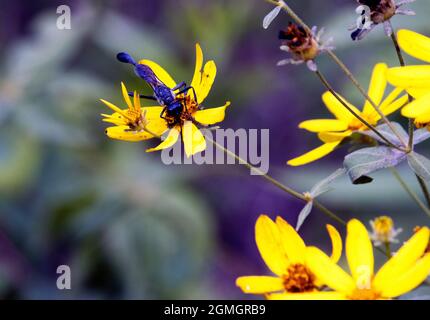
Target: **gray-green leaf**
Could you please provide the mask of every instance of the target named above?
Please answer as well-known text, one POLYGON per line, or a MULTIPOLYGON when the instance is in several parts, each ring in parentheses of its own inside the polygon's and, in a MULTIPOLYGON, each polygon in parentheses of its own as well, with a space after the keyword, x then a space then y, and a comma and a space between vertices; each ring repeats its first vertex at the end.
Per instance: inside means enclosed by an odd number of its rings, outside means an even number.
POLYGON ((277 16, 280 12, 282 8, 281 6, 277 6, 272 10, 264 17, 263 22, 263 28, 266 29, 269 27, 269 26, 277 16))
MULTIPOLYGON (((381 169, 395 166, 402 162, 406 157, 405 153, 395 149, 384 146, 379 146, 377 147, 365 148, 354 152, 346 156, 344 161, 344 165, 353 183, 355 184, 367 177, 367 175, 381 169)), ((364 179, 368 181, 370 179, 364 179)))
POLYGON ((309 215, 312 209, 313 205, 313 201, 309 201, 303 208, 299 214, 296 226, 296 228, 297 232, 302 225, 305 220, 309 215))
POLYGON ((412 152, 407 155, 408 163, 411 168, 416 174, 422 178, 427 181, 430 181, 430 160, 427 158, 415 152, 412 152))

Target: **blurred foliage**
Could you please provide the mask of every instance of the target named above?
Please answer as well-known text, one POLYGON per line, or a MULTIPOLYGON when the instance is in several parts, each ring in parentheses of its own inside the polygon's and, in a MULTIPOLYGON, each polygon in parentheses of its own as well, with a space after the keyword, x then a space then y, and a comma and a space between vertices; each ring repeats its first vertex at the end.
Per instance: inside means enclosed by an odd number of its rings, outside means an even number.
MULTIPOLYGON (((314 165, 294 170, 285 168, 285 160, 315 145, 316 140, 298 130, 295 125, 306 118, 327 115, 319 97, 323 89, 313 76, 301 68, 276 68, 275 63, 283 55, 278 49, 277 30, 289 20, 283 15, 267 32, 261 28, 262 17, 272 8, 262 1, 255 5, 246 0, 224 1, 112 1, 72 1, 72 30, 56 30, 55 5, 43 6, 36 12, 25 12, 26 5, 3 4, 1 16, 20 12, 19 17, 31 17, 31 21, 21 21, 23 27, 1 47, 0 66, 0 297, 5 298, 219 298, 244 297, 234 285, 234 277, 257 269, 256 249, 251 236, 256 217, 259 213, 277 209, 275 213, 295 218, 300 210, 287 212, 296 202, 280 196, 256 177, 245 180, 239 168, 214 167, 165 167, 156 155, 145 154, 145 145, 110 141, 103 135, 104 127, 99 115, 107 109, 97 100, 101 98, 122 105, 119 83, 124 80, 130 89, 148 90, 127 66, 116 62, 115 53, 128 50, 133 56, 156 60, 178 80, 190 80, 194 67, 194 42, 201 42, 206 58, 217 61, 218 75, 207 105, 220 105, 226 100, 234 101, 225 126, 271 129, 272 172, 300 190, 305 190, 335 169, 337 165, 314 165), (70 265, 72 272, 72 291, 61 291, 56 288, 56 267, 62 264, 70 265)), ((359 45, 350 41, 346 26, 355 21, 354 5, 338 6, 339 1, 327 1, 327 8, 320 10, 320 2, 308 0, 293 3, 308 20, 326 26, 328 34, 334 35, 339 54, 347 60, 364 84, 368 81, 373 63, 383 59, 392 64, 397 63, 390 44, 378 30, 359 45)), ((411 220, 408 215, 419 211, 387 173, 378 173, 374 183, 365 188, 350 185, 344 181, 336 182, 337 191, 324 196, 330 206, 348 216, 372 217, 376 214, 393 214, 399 225, 410 228, 421 220, 411 220), (361 212, 364 203, 369 207, 368 213, 361 212)), ((340 91, 352 101, 360 101, 360 97, 327 58, 323 56, 321 64, 340 91)), ((303 228, 310 243, 327 239, 318 214, 313 212, 303 228)), ((425 15, 404 23, 429 32, 425 15)), ((421 3, 414 8, 418 13, 429 6, 421 3)), ((342 158, 332 158, 338 165, 342 158)))

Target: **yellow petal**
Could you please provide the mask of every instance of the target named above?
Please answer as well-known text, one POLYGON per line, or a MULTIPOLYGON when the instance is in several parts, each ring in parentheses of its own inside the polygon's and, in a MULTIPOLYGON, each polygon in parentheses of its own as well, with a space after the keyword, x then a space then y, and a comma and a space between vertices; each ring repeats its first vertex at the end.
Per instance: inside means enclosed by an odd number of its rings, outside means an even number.
POLYGON ((316 292, 294 293, 275 293, 267 295, 267 299, 272 300, 346 300, 345 295, 341 293, 335 292, 323 291, 325 292, 314 291, 316 292))
POLYGON ((153 135, 152 135, 145 131, 130 131, 129 127, 125 125, 121 126, 116 126, 107 128, 106 131, 105 131, 108 137, 113 139, 126 141, 133 142, 141 141, 153 138, 153 135))
POLYGON ((423 127, 424 125, 428 125, 430 122, 430 113, 426 113, 426 114, 421 115, 415 118, 414 123, 419 127, 423 127))
POLYGON ((284 247, 284 251, 286 252, 288 259, 291 263, 299 263, 303 264, 305 259, 305 249, 306 247, 304 242, 294 228, 285 221, 285 220, 278 216, 276 219, 276 224, 278 227, 280 233, 281 241, 284 247))
MULTIPOLYGON (((200 104, 205 100, 209 93, 215 79, 217 70, 215 62, 211 60, 211 61, 207 62, 205 65, 201 74, 201 79, 200 84, 195 87, 194 88, 196 92, 196 93, 199 105, 200 104)), ((191 89, 188 94, 192 96, 193 98, 193 93, 191 89)))
POLYGON ((120 115, 127 119, 132 121, 133 119, 130 118, 127 114, 127 110, 123 110, 118 107, 115 105, 103 99, 100 99, 101 103, 102 102, 111 109, 120 115))
POLYGON ((397 252, 390 260, 383 265, 376 275, 373 282, 374 287, 382 291, 388 283, 389 284, 394 279, 399 277, 409 269, 423 254, 429 241, 429 228, 422 228, 409 239, 397 252))
POLYGON ((356 219, 351 219, 347 225, 346 250, 346 254, 350 270, 358 288, 363 289, 370 289, 371 281, 374 270, 374 262, 373 247, 366 228, 361 222, 356 219))
POLYGON ((352 131, 348 130, 347 131, 341 132, 322 132, 318 133, 318 138, 322 141, 326 143, 339 142, 340 142, 347 137, 349 137, 352 133, 352 131))
POLYGON ((309 120, 302 122, 299 124, 299 128, 307 130, 311 132, 333 131, 343 131, 347 129, 348 129, 348 123, 340 120, 334 119, 317 119, 313 120, 309 120))
POLYGON ((127 88, 125 86, 123 82, 121 82, 121 85, 123 97, 129 109, 132 110, 134 109, 133 105, 130 98, 128 94, 127 88))
POLYGON ((315 247, 306 247, 306 264, 311 271, 315 274, 318 279, 332 289, 338 292, 343 293, 347 295, 352 292, 355 288, 355 284, 352 278, 340 267, 322 251, 315 247))
POLYGON ((164 83, 167 87, 172 88, 176 87, 176 83, 166 70, 159 65, 155 62, 150 60, 144 59, 137 63, 146 65, 152 69, 152 70, 160 81, 164 83))
POLYGON ((407 53, 413 57, 430 63, 430 38, 415 32, 408 30, 403 29, 398 31, 398 41, 401 48, 407 53))
POLYGON ((196 121, 202 124, 207 125, 212 125, 223 121, 225 117, 225 112, 226 108, 230 105, 230 102, 227 102, 224 106, 202 110, 195 112, 193 116, 196 121))
POLYGON ((387 281, 384 285, 381 292, 382 297, 391 298, 397 297, 415 289, 417 287, 429 276, 430 272, 430 254, 426 254, 423 258, 419 260, 409 269, 404 273, 395 278, 392 278, 391 281, 387 281))
MULTIPOLYGON (((373 102, 378 106, 379 106, 385 93, 385 91, 387 84, 386 76, 386 72, 388 68, 385 63, 378 63, 374 67, 368 91, 368 95, 373 102)), ((374 109, 371 103, 366 100, 363 110, 363 114, 366 115, 373 113, 374 109)))
POLYGON ((195 45, 196 49, 196 60, 195 69, 193 77, 191 84, 191 87, 196 88, 198 88, 200 85, 202 77, 203 57, 203 53, 201 48, 199 44, 198 43, 195 45))
POLYGON ((133 102, 134 106, 134 110, 138 111, 138 113, 141 109, 141 105, 140 98, 139 94, 135 91, 134 90, 133 102))
POLYGON ((338 262, 341 256, 342 252, 342 240, 340 235, 336 228, 329 224, 327 224, 326 227, 330 237, 332 245, 332 253, 330 258, 334 263, 338 262))
POLYGON ((245 276, 237 278, 236 282, 236 286, 240 287, 244 293, 255 294, 262 294, 274 292, 283 290, 284 288, 282 279, 278 277, 264 276, 245 276))
MULTIPOLYGON (((396 102, 396 103, 400 103, 395 99, 405 90, 402 88, 397 88, 393 90, 392 90, 388 96, 382 102, 379 107, 382 112, 386 115, 395 111, 391 111, 393 108, 392 104, 396 102)), ((380 119, 380 117, 378 113, 373 109, 374 110, 370 111, 367 117, 370 121, 372 123, 377 123, 380 119)), ((403 97, 399 99, 404 99, 404 97, 403 97)))
MULTIPOLYGON (((407 104, 409 99, 408 95, 404 95, 398 99, 394 101, 390 104, 384 107, 383 110, 381 107, 381 111, 383 112, 383 114, 387 116, 393 113, 407 104)), ((379 116, 378 114, 377 120, 379 120, 379 116)))
POLYGON ((425 65, 419 66, 417 65, 415 66, 397 67, 388 69, 387 74, 387 78, 390 84, 396 87, 405 88, 415 87, 420 88, 428 88, 430 81, 430 65, 425 65))
POLYGON ((292 159, 287 162, 288 165, 293 166, 299 166, 307 164, 317 160, 327 155, 333 151, 340 143, 342 141, 335 141, 337 142, 326 143, 317 148, 310 151, 299 157, 292 159))
POLYGON ((430 91, 430 87, 425 87, 417 88, 409 87, 411 88, 406 88, 406 90, 410 95, 416 99, 417 99, 429 93, 430 91))
MULTIPOLYGON (((337 119, 342 120, 348 123, 349 123, 355 119, 354 115, 351 114, 345 107, 332 93, 327 91, 322 95, 322 99, 324 103, 328 109, 337 119)), ((350 108, 358 114, 362 114, 361 113, 356 107, 351 104, 344 98, 338 94, 337 94, 341 100, 347 104, 350 108)))
POLYGON ((143 115, 144 113, 148 119, 157 118, 159 118, 163 120, 164 121, 166 121, 161 118, 160 117, 162 110, 163 112, 164 107, 156 106, 150 106, 146 107, 143 107, 141 110, 143 115))
POLYGON ((429 93, 413 101, 404 107, 401 112, 403 116, 410 118, 414 118, 426 113, 430 113, 430 93, 429 93))
POLYGON ((285 273, 289 265, 289 262, 281 240, 281 236, 277 225, 266 215, 261 215, 258 219, 255 226, 255 238, 258 249, 262 258, 270 270, 276 275, 281 276, 285 273))
POLYGON ((168 135, 165 140, 160 143, 157 147, 151 148, 146 150, 146 152, 152 152, 157 151, 168 148, 172 146, 177 142, 179 135, 180 132, 178 128, 176 127, 170 130, 168 135))
POLYGON ((200 130, 190 121, 185 121, 185 122, 182 128, 182 136, 184 147, 185 152, 188 157, 200 152, 204 151, 206 148, 206 142, 204 137, 200 130))

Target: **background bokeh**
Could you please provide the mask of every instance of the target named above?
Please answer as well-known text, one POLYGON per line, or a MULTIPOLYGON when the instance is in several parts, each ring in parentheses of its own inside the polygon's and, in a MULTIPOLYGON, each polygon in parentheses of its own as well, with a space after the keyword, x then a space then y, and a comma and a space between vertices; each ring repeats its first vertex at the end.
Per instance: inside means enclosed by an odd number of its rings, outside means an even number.
MULTIPOLYGON (((276 189, 241 166, 224 165, 202 166, 190 165, 166 166, 161 163, 159 154, 146 154, 145 149, 156 142, 129 143, 107 140, 99 114, 106 111, 100 97, 121 105, 120 82, 125 81, 129 88, 144 90, 143 84, 128 67, 116 61, 115 56, 118 51, 127 51, 138 57, 156 60, 178 79, 189 80, 194 69, 194 43, 200 42, 207 59, 214 59, 218 67, 218 75, 206 106, 218 106, 231 99, 232 103, 223 128, 270 128, 270 173, 299 190, 304 191, 339 167, 347 150, 343 149, 314 164, 299 168, 288 168, 285 161, 318 145, 316 137, 297 128, 297 124, 304 119, 329 115, 321 102, 322 87, 317 78, 303 66, 276 68, 276 62, 284 57, 278 47, 277 32, 290 20, 282 14, 268 30, 261 28, 262 18, 272 7, 262 0, 208 1, 199 0, 21 1, 0 0, 0 298, 56 299, 79 298, 86 299, 227 298, 247 298, 233 283, 239 275, 268 273, 254 244, 254 224, 259 214, 280 215, 294 225, 303 204, 276 189), (56 267, 62 264, 70 265, 72 272, 72 290, 61 291, 56 288, 56 267), (58 30, 56 8, 62 4, 70 5, 72 12, 72 30, 58 30)), ((380 27, 360 43, 351 42, 347 28, 354 23, 356 2, 352 0, 297 0, 288 2, 311 24, 325 26, 328 34, 334 36, 338 54, 366 86, 374 63, 381 61, 396 65, 396 54, 380 27)), ((324 203, 345 218, 358 217, 365 222, 377 215, 386 214, 393 216, 397 225, 403 227, 402 239, 409 237, 415 225, 428 224, 428 219, 404 192, 389 172, 379 172, 373 184, 353 187, 345 177, 336 182, 336 190, 323 197, 324 203)), ((320 67, 337 89, 360 107, 363 101, 337 67, 325 56, 318 60, 320 67)), ((301 230, 306 242, 330 249, 324 225, 329 221, 316 209, 301 230)), ((394 25, 430 34, 428 21, 429 3, 422 0, 410 6, 419 13, 416 17, 395 17, 394 25)), ((410 172, 401 166, 402 176, 419 192, 416 181, 410 172)), ((421 152, 428 155, 428 147, 420 145, 421 152)))

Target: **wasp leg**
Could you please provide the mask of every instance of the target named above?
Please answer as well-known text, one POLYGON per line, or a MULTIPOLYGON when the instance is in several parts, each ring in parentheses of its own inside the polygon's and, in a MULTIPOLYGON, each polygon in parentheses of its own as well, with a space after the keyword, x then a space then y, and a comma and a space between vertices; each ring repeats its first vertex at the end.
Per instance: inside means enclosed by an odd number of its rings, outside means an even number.
POLYGON ((177 95, 182 94, 187 94, 190 89, 193 91, 193 94, 195 102, 199 105, 197 98, 197 97, 194 87, 190 86, 189 86, 185 88, 176 94, 179 94, 177 95))
MULTIPOLYGON (((148 96, 140 94, 139 93, 139 98, 142 99, 146 99, 150 100, 157 101, 156 97, 152 96, 148 96)), ((134 94, 133 92, 129 92, 128 94, 131 98, 132 96, 133 98, 134 94)))
POLYGON ((168 108, 164 107, 160 114, 160 118, 161 118, 167 121, 166 117, 164 115, 167 109, 168 108))
POLYGON ((186 81, 185 83, 184 81, 178 84, 173 88, 171 89, 172 91, 181 90, 186 87, 187 87, 186 81))

